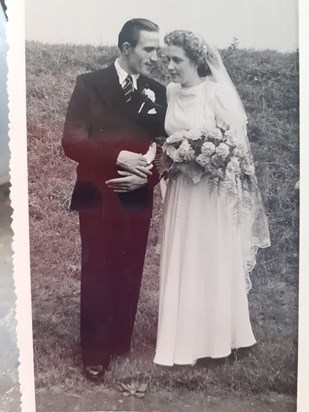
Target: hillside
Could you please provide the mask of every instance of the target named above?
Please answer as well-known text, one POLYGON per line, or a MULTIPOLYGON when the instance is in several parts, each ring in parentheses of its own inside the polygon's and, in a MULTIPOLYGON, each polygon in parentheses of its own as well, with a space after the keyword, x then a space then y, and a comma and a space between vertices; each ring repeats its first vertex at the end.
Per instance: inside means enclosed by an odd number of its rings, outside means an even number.
MULTIPOLYGON (((221 51, 224 62, 240 94, 249 118, 248 134, 256 164, 259 184, 269 219, 272 247, 259 252, 257 264, 251 277, 253 286, 249 296, 252 323, 258 344, 249 351, 236 351, 228 359, 216 362, 203 362, 189 371, 180 367, 172 371, 153 365, 158 297, 158 256, 155 252, 159 221, 159 199, 156 200, 157 209, 152 226, 153 230, 150 239, 132 353, 129 360, 116 360, 107 376, 107 382, 111 385, 116 381, 128 382, 135 379, 148 382, 153 387, 178 387, 210 391, 234 391, 238 393, 253 393, 262 395, 270 392, 296 394, 298 265, 298 244, 299 204, 298 191, 295 186, 299 178, 299 158, 298 53, 284 54, 272 51, 241 50, 234 46, 221 51)), ((78 74, 98 69, 112 62, 117 53, 117 48, 84 46, 50 45, 31 42, 26 46, 29 195, 33 315, 36 382, 37 387, 64 387, 74 391, 87 385, 80 373, 79 334, 79 239, 77 215, 67 209, 75 175, 75 164, 64 156, 60 143, 66 108, 78 74)), ((153 75, 160 81, 167 84, 168 78, 163 63, 153 75)))

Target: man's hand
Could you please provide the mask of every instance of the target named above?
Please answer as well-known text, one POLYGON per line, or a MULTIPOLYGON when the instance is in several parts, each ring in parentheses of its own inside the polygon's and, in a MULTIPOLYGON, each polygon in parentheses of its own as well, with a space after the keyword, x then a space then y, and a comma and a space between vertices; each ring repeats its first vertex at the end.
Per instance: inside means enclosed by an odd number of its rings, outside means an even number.
POLYGON ((117 160, 116 165, 128 172, 132 173, 142 178, 146 178, 152 174, 151 170, 154 166, 151 164, 147 164, 147 159, 140 154, 124 150, 119 153, 117 160))
POLYGON ((147 184, 147 178, 145 177, 141 177, 126 171, 118 171, 119 175, 123 176, 123 177, 111 179, 107 181, 106 182, 107 186, 115 192, 118 193, 125 193, 133 191, 147 184))

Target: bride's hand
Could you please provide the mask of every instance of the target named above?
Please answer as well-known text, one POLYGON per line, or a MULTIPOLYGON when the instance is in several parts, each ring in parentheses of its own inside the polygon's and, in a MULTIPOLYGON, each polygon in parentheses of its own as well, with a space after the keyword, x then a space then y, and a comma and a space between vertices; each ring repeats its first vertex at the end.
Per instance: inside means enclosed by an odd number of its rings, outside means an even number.
POLYGON ((153 165, 151 164, 148 165, 145 157, 140 154, 124 150, 119 153, 116 164, 119 168, 136 175, 142 178, 147 178, 147 176, 152 175, 151 169, 153 168, 153 165))
POLYGON ((107 181, 106 182, 107 186, 115 192, 118 193, 125 193, 133 191, 147 184, 147 178, 145 177, 141 177, 126 171, 122 171, 120 170, 119 169, 118 174, 123 177, 111 179, 107 181))

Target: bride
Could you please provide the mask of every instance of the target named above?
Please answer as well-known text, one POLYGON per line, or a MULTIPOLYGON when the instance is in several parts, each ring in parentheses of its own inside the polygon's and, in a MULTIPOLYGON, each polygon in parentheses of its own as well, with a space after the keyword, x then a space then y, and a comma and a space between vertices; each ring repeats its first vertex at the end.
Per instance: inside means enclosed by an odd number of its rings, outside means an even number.
MULTIPOLYGON (((236 222, 232 205, 224 191, 212 191, 208 175, 203 175, 195 182, 185 173, 179 171, 169 176, 164 206, 161 247, 159 316, 156 351, 154 362, 161 365, 194 364, 197 359, 206 357, 219 358, 228 356, 233 348, 248 347, 256 342, 250 323, 247 294, 251 286, 249 272, 254 267, 256 250, 260 247, 266 247, 270 245, 267 221, 257 186, 250 194, 250 202, 241 206, 241 223, 236 222)), ((172 80, 167 89, 168 106, 165 124, 166 131, 169 136, 178 131, 197 129, 203 131, 233 130, 233 140, 244 146, 250 155, 250 150, 246 134, 247 118, 241 102, 217 50, 210 48, 200 36, 189 31, 177 30, 166 35, 164 40, 167 46, 168 67, 172 80)))

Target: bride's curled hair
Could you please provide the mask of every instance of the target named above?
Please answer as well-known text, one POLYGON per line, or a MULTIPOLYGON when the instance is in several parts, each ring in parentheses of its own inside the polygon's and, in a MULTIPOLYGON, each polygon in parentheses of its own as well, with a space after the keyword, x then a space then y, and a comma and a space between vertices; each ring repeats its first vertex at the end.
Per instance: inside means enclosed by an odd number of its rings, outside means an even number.
POLYGON ((164 37, 164 41, 167 45, 171 45, 175 46, 180 47, 184 50, 187 56, 191 61, 197 65, 197 70, 200 77, 205 77, 211 74, 211 72, 209 68, 206 59, 207 51, 207 45, 204 39, 198 34, 190 31, 182 30, 176 30, 169 33, 164 37))

